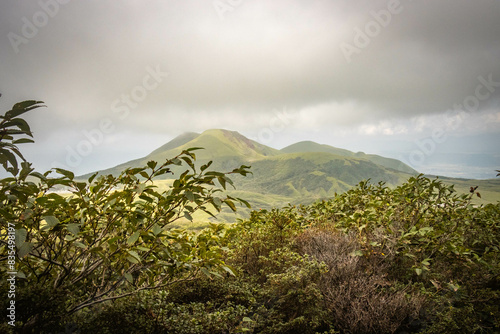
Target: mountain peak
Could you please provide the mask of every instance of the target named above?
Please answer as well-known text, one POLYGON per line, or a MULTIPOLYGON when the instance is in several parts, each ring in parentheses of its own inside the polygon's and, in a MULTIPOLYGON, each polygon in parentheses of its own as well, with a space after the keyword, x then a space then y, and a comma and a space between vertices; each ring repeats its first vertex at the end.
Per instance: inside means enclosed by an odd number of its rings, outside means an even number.
POLYGON ((200 134, 193 132, 185 132, 180 135, 179 135, 167 143, 158 148, 149 154, 148 156, 151 156, 159 154, 159 153, 171 150, 183 145, 193 140, 199 136, 200 136, 200 134))
POLYGON ((208 134, 225 133, 236 133, 240 134, 236 131, 235 131, 224 129, 220 128, 222 129, 208 129, 202 132, 202 134, 208 134))
POLYGON ((280 153, 279 151, 267 146, 263 145, 244 136, 238 132, 224 129, 211 129, 203 132, 197 139, 200 143, 199 145, 207 149, 212 149, 216 146, 217 151, 226 156, 240 156, 251 161, 252 160, 259 159, 268 156, 276 155, 280 153))
POLYGON ((122 164, 106 171, 117 174, 126 167, 135 167, 144 165, 149 160, 161 161, 176 156, 184 150, 194 147, 205 148, 196 152, 197 163, 202 164, 211 160, 215 162, 213 168, 224 170, 230 170, 242 164, 258 164, 274 163, 280 159, 286 159, 299 156, 308 157, 315 153, 319 154, 326 161, 345 158, 366 161, 400 172, 415 174, 416 172, 408 166, 397 160, 369 154, 359 153, 354 153, 350 151, 310 141, 304 141, 293 144, 280 150, 275 149, 252 140, 237 132, 224 129, 210 129, 201 133, 189 132, 183 133, 155 150, 145 157, 122 164))

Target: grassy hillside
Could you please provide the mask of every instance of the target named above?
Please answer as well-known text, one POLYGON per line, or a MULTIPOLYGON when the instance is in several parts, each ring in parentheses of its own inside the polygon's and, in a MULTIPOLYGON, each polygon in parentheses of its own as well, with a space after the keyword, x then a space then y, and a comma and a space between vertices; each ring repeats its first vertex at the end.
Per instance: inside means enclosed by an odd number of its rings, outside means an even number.
POLYGON ((149 154, 148 156, 152 156, 160 154, 163 154, 163 152, 167 152, 183 145, 195 139, 200 136, 200 134, 192 132, 187 132, 185 133, 180 135, 175 138, 164 145, 163 145, 149 154))
POLYGON ((500 201, 500 178, 483 180, 450 178, 440 176, 439 179, 443 181, 443 183, 450 185, 454 185, 455 190, 459 193, 465 194, 470 192, 470 187, 478 187, 476 191, 480 194, 481 197, 474 196, 473 203, 477 205, 492 203, 496 203, 500 201))
POLYGON ((416 174, 416 171, 396 160, 353 152, 311 142, 300 142, 281 150, 277 150, 253 141, 234 131, 215 129, 206 131, 201 134, 189 133, 179 136, 142 158, 130 161, 100 172, 104 174, 117 174, 126 168, 143 166, 150 160, 161 162, 178 154, 183 150, 194 147, 203 147, 196 152, 198 166, 209 161, 214 161, 213 169, 231 170, 242 164, 252 165, 254 176, 251 182, 253 186, 248 182, 243 183, 245 189, 287 196, 300 193, 304 195, 330 195, 337 192, 346 190, 363 179, 370 178, 377 182, 382 181, 392 184, 399 184, 410 174, 416 174), (324 183, 319 187, 314 184, 324 183), (322 194, 315 194, 318 190, 322 194), (400 168, 399 164, 406 166, 400 168))
POLYGON ((372 154, 366 154, 363 152, 359 152, 355 153, 344 149, 333 147, 328 145, 320 144, 310 141, 303 141, 283 148, 281 151, 285 153, 317 152, 331 153, 336 155, 348 157, 354 157, 367 160, 385 167, 406 173, 413 174, 417 174, 418 172, 402 162, 396 159, 388 158, 372 154))
MULTIPOLYGON (((247 164, 271 156, 280 154, 280 151, 256 142, 245 137, 237 132, 219 129, 206 130, 203 134, 189 133, 179 136, 142 158, 136 159, 102 171, 99 173, 117 175, 126 168, 144 166, 148 161, 152 160, 162 162, 177 155, 184 150, 195 147, 204 148, 195 152, 197 157, 196 165, 200 166, 210 161, 214 161, 213 168, 221 170, 231 170, 238 167, 242 164, 247 164)), ((88 174, 81 177, 91 176, 88 174)))
POLYGON ((391 170, 363 159, 349 158, 329 153, 310 153, 296 153, 284 154, 257 161, 252 164, 253 177, 239 178, 237 180, 242 189, 286 196, 298 199, 303 198, 311 200, 333 196, 336 193, 344 192, 362 180, 370 178, 376 182, 382 181, 392 185, 398 185, 411 175, 391 170))
POLYGON ((352 156, 355 154, 349 150, 337 148, 327 145, 321 144, 311 141, 303 141, 288 146, 280 150, 281 152, 286 153, 312 152, 322 152, 331 153, 342 156, 352 156))
MULTIPOLYGON (((222 171, 230 171, 243 164, 251 166, 252 175, 234 177, 236 190, 229 190, 237 196, 245 199, 255 208, 269 209, 289 204, 310 204, 317 200, 329 198, 349 190, 363 180, 370 179, 371 183, 385 182, 388 187, 394 187, 403 183, 418 172, 398 160, 360 152, 356 153, 343 149, 308 141, 299 142, 279 150, 260 144, 243 136, 237 132, 219 129, 211 129, 200 134, 194 133, 186 133, 175 138, 146 156, 103 171, 100 173, 117 175, 126 168, 144 166, 150 160, 162 162, 177 155, 183 150, 194 147, 205 148, 195 152, 197 157, 197 166, 213 161, 212 169, 222 171)), ((446 184, 456 184, 455 189, 460 193, 468 193, 471 186, 478 186, 482 197, 473 199, 475 204, 493 203, 500 200, 500 180, 472 180, 441 178, 446 184)), ((249 216, 250 210, 243 209, 236 215, 225 211, 219 214, 218 219, 225 221, 233 221, 237 218, 249 216)), ((175 175, 167 174, 164 178, 174 178, 183 172, 186 166, 172 168, 175 175)), ((209 215, 195 216, 196 221, 209 222, 209 215)), ((166 182, 159 187, 167 187, 168 180, 155 182, 166 182)))

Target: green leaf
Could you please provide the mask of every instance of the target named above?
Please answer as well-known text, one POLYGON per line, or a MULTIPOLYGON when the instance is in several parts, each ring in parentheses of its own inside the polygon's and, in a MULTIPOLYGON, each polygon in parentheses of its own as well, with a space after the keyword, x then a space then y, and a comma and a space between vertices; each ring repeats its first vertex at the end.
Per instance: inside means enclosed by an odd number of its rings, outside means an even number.
POLYGON ((226 204, 230 207, 233 212, 237 211, 236 210, 236 207, 234 203, 231 200, 227 199, 223 202, 226 204))
POLYGON ((137 231, 129 237, 127 241, 128 246, 129 245, 133 245, 138 239, 140 235, 140 231, 137 231))
POLYGON ((120 236, 116 236, 108 240, 107 241, 110 246, 111 246, 111 245, 116 243, 116 241, 120 239, 120 236))
POLYGON ((132 250, 128 250, 127 252, 129 252, 127 253, 138 261, 135 263, 140 262, 141 259, 137 252, 136 252, 132 250))
MULTIPOLYGON (((20 118, 15 118, 13 119, 12 119, 8 122, 4 123, 4 127, 16 126, 22 131, 28 135, 32 136, 30 128, 28 124, 24 119, 20 118)), ((15 141, 12 143, 16 144, 15 141)))
POLYGON ((222 266, 222 269, 229 273, 231 276, 235 276, 234 272, 233 271, 233 270, 226 266, 222 266))
POLYGON ((127 259, 128 261, 134 264, 140 263, 139 262, 136 258, 132 256, 128 256, 127 259))
POLYGON ((161 233, 163 230, 159 225, 155 223, 152 229, 152 231, 155 236, 161 233))
POLYGON ((85 249, 87 248, 87 246, 81 242, 77 241, 73 244, 76 246, 80 248, 85 249))
POLYGON ((236 198, 239 202, 244 204, 247 208, 251 209, 251 206, 247 201, 240 198, 236 198))
POLYGON ((43 105, 43 101, 28 100, 26 101, 20 102, 15 104, 12 108, 13 109, 9 111, 5 114, 6 118, 14 118, 24 113, 33 109, 41 107, 46 107, 43 105))
POLYGON ((224 176, 221 176, 217 177, 217 178, 219 182, 225 191, 226 189, 226 178, 224 176))
POLYGON ((216 197, 213 198, 213 203, 217 210, 220 210, 222 204, 222 200, 220 198, 216 197))
POLYGON ((220 278, 223 278, 223 276, 218 273, 219 272, 211 271, 210 274, 220 278))
POLYGON ((190 201, 193 202, 194 200, 194 195, 192 191, 186 191, 185 194, 186 198, 190 201))
POLYGON ((429 266, 430 264, 429 260, 431 259, 429 258, 425 259, 421 262, 421 263, 426 266, 429 266))
POLYGON ((27 233, 26 229, 22 228, 15 231, 15 243, 17 248, 20 248, 25 241, 26 239, 27 233))
POLYGON ((89 177, 88 182, 89 184, 92 183, 92 182, 98 174, 98 172, 95 172, 94 174, 89 177))
POLYGON ((419 268, 415 268, 415 271, 417 275, 421 275, 422 271, 423 270, 419 268))
POLYGON ((139 198, 147 202, 152 203, 154 202, 154 199, 148 196, 143 193, 143 194, 140 195, 139 198))
POLYGON ((184 151, 189 152, 197 150, 201 150, 205 148, 201 147, 191 147, 193 148, 189 148, 184 151))
POLYGON ((34 140, 27 138, 21 138, 16 140, 15 140, 11 143, 16 144, 33 143, 34 143, 34 140))
POLYGON ((214 161, 209 161, 208 163, 203 165, 203 166, 200 167, 201 172, 205 171, 209 166, 210 168, 210 166, 213 162, 214 161))
POLYGON ((190 216, 189 212, 185 211, 184 213, 184 217, 190 221, 193 221, 193 219, 191 215, 190 216))
POLYGON ((181 159, 185 161, 191 169, 195 170, 195 167, 193 162, 190 158, 186 157, 181 157, 181 159))
POLYGON ((18 257, 21 258, 25 257, 34 247, 34 246, 32 243, 28 242, 24 242, 18 250, 18 257))
POLYGON ((38 178, 41 180, 46 180, 47 178, 42 174, 38 172, 31 172, 30 175, 38 178))
POLYGON ((42 219, 41 223, 44 224, 42 223, 46 224, 40 229, 43 230, 48 230, 60 223, 59 219, 53 216, 43 216, 42 219))
POLYGON ((68 224, 66 228, 70 232, 74 235, 77 236, 80 231, 80 224, 79 224, 72 223, 68 224))
POLYGON ((211 277, 211 275, 208 269, 204 267, 201 268, 202 273, 206 275, 207 277, 211 277))
POLYGON ((181 160, 177 158, 173 158, 175 159, 170 160, 171 163, 178 166, 181 166, 182 164, 181 160))
POLYGON ((70 171, 63 169, 59 168, 55 168, 56 172, 57 172, 62 175, 67 177, 68 179, 73 180, 74 178, 74 173, 70 171))
POLYGON ((2 163, 7 170, 7 161, 10 162, 11 165, 13 169, 13 171, 15 176, 18 172, 18 167, 17 160, 14 154, 9 151, 5 150, 0 150, 0 163, 2 163))
POLYGON ((148 160, 147 165, 150 169, 154 169, 157 165, 157 162, 152 160, 153 161, 149 161, 148 160))
POLYGON ((130 283, 133 283, 133 276, 129 273, 125 273, 124 276, 126 280, 130 283))

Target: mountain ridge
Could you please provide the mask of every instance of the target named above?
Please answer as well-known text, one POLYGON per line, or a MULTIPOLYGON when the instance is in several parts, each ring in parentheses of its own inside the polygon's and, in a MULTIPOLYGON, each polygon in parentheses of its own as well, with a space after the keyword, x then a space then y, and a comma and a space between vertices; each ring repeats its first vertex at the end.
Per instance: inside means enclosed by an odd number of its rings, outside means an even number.
MULTIPOLYGON (((346 191, 358 184, 360 181, 370 179, 371 183, 383 182, 390 187, 398 186, 419 173, 398 160, 361 152, 356 153, 343 149, 310 141, 299 142, 278 150, 249 139, 237 132, 223 129, 212 129, 199 133, 190 132, 181 134, 144 157, 132 160, 102 171, 99 173, 117 175, 126 168, 143 167, 150 160, 162 162, 177 155, 187 148, 196 147, 204 147, 194 152, 197 158, 195 163, 198 167, 210 161, 214 161, 210 169, 225 172, 230 171, 242 165, 250 165, 252 173, 244 177, 237 175, 232 176, 236 189, 229 189, 229 195, 243 197, 255 208, 264 208, 281 207, 289 204, 307 204, 320 199, 325 199, 346 191)), ((184 171, 186 166, 172 166, 173 175, 169 174, 154 183, 160 187, 168 187, 172 179, 184 171)), ((490 196, 497 196, 499 180, 495 180, 488 191, 490 196)), ((234 215, 224 212, 217 217, 224 221, 234 221, 234 215)), ((467 192, 468 181, 458 181, 461 191, 467 192)), ((250 214, 246 208, 240 210, 243 216, 250 214)), ((490 186, 488 182, 482 182, 486 186, 490 186)), ((452 184, 456 181, 446 182, 452 184)))
POLYGON ((353 152, 345 149, 339 148, 324 144, 319 144, 312 141, 302 141, 290 145, 280 150, 280 151, 288 153, 311 152, 324 152, 331 153, 342 156, 351 157, 364 158, 388 168, 396 169, 396 170, 408 173, 418 173, 417 171, 397 159, 389 158, 373 154, 367 154, 363 152, 353 152))
MULTIPOLYGON (((235 167, 239 164, 250 163, 276 156, 285 155, 292 153, 326 153, 347 158, 363 159, 396 171, 411 174, 417 174, 417 171, 398 160, 361 152, 354 153, 348 150, 310 141, 302 141, 288 146, 279 150, 257 142, 246 137, 238 132, 224 129, 210 129, 201 133, 185 132, 159 147, 144 157, 128 161, 107 169, 101 170, 100 173, 116 175, 128 167, 139 167, 151 160, 162 162, 167 158, 175 156, 184 150, 191 147, 202 147, 203 150, 196 151, 197 160, 199 164, 205 163, 210 160, 214 161, 214 167, 221 168, 235 167)), ((91 175, 91 173, 82 176, 91 175)))
MULTIPOLYGON (((243 164, 252 166, 253 176, 244 178, 236 177, 235 182, 237 189, 267 194, 282 195, 292 198, 317 198, 331 196, 338 192, 343 192, 364 179, 371 179, 377 182, 381 181, 395 186, 418 172, 398 161, 392 163, 393 159, 368 155, 360 152, 356 153, 343 149, 310 141, 296 143, 279 150, 266 146, 248 138, 237 132, 224 129, 212 129, 199 133, 189 132, 181 134, 144 157, 127 162, 99 172, 103 174, 118 174, 124 169, 144 166, 148 161, 153 160, 160 162, 177 155, 184 150, 191 147, 201 147, 205 148, 195 152, 197 166, 213 161, 211 168, 221 171, 229 171, 243 164), (398 163, 405 168, 398 168, 398 163)), ((174 175, 165 175, 166 178, 173 178, 183 167, 172 167, 174 175)))

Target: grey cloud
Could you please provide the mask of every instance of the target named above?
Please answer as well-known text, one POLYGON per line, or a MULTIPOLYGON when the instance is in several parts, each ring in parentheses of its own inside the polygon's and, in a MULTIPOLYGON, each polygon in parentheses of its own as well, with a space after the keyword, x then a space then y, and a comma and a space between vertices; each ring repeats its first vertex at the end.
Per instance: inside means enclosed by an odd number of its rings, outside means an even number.
MULTIPOLYGON (((491 75, 495 81, 500 81, 500 2, 494 0, 468 1, 399 1, 401 12, 393 17, 348 64, 340 48, 341 43, 354 44, 355 28, 364 30, 368 22, 375 20, 372 13, 387 9, 389 1, 298 1, 242 1, 221 20, 211 1, 93 1, 74 0, 59 6, 58 13, 15 53, 7 36, 10 31, 20 35, 24 17, 31 21, 34 14, 42 10, 40 3, 55 3, 56 0, 22 1, 9 0, 0 2, 0 102, 4 108, 22 99, 36 98, 46 101, 48 108, 39 114, 31 116, 40 139, 49 139, 61 127, 77 136, 84 129, 94 128, 102 118, 110 118, 117 124, 116 132, 132 129, 139 133, 168 131, 169 136, 185 130, 171 124, 184 124, 196 131, 217 125, 256 134, 273 116, 273 110, 287 107, 298 112, 323 107, 318 120, 304 124, 327 126, 351 126, 393 118, 407 119, 419 115, 443 113, 473 93, 478 84, 478 77, 491 75), (168 71, 170 75, 133 110, 130 117, 121 119, 112 111, 112 102, 141 83, 148 66, 168 71)), ((496 89, 488 101, 482 102, 477 110, 498 109, 500 89, 496 89)))

